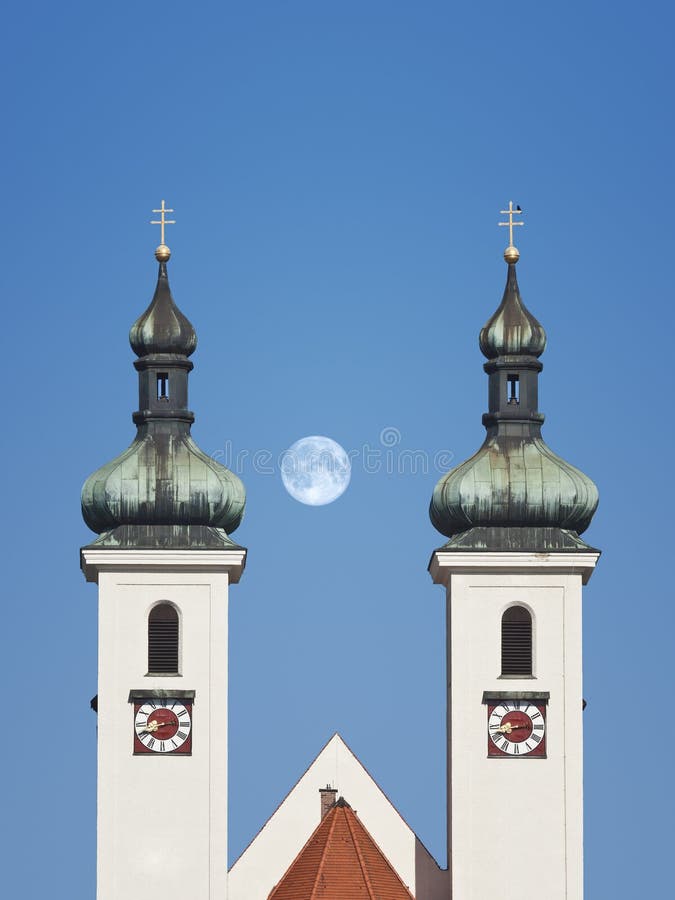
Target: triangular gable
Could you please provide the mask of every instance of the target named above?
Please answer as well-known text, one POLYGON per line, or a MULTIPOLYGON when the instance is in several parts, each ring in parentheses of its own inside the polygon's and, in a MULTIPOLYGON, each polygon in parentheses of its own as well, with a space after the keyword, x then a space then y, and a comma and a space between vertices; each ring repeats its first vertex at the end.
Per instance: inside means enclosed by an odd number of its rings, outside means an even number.
POLYGON ((349 800, 359 818, 409 891, 420 900, 431 900, 436 894, 436 885, 445 884, 446 873, 440 869, 410 828, 377 784, 340 736, 336 733, 330 740, 234 864, 228 876, 228 900, 267 900, 271 891, 280 881, 320 822, 320 789, 330 785, 349 800), (417 882, 423 883, 424 896, 416 892, 417 882))

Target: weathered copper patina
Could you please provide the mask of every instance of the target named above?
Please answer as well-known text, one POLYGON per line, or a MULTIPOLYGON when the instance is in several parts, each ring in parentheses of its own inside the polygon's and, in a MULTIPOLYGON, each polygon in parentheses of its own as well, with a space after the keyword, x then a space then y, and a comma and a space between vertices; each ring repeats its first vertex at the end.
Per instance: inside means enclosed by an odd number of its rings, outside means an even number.
POLYGON ((240 524, 245 506, 245 488, 237 476, 199 449, 189 433, 195 416, 188 408, 188 375, 194 365, 188 358, 196 349, 197 339, 193 326, 175 305, 169 286, 166 262, 161 262, 156 290, 149 307, 131 328, 130 343, 138 358, 134 364, 139 374, 139 410, 132 416, 138 430, 134 441, 123 453, 91 475, 82 488, 82 512, 87 526, 102 535, 94 542, 96 546, 117 548, 215 549, 234 546, 229 536, 240 524))
POLYGON ((579 536, 589 525, 598 503, 598 490, 590 478, 554 453, 543 440, 540 430, 545 417, 538 411, 538 377, 543 367, 538 358, 546 347, 546 336, 543 327, 524 305, 518 286, 515 263, 509 263, 505 293, 499 307, 480 332, 480 349, 488 360, 483 366, 489 377, 489 411, 482 417, 487 433, 485 441, 477 453, 442 477, 434 490, 429 512, 433 525, 450 539, 444 549, 471 550, 525 550, 541 552, 584 549, 588 546, 579 536))

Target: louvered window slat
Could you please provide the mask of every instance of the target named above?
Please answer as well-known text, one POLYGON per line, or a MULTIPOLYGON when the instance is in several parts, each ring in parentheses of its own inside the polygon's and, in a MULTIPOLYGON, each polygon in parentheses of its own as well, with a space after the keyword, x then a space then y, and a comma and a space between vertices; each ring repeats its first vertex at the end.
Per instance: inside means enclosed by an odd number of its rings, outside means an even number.
POLYGON ((514 675, 527 676, 532 674, 532 620, 529 611, 523 607, 515 606, 506 610, 502 618, 502 675, 514 675))
POLYGON ((167 603, 163 603, 153 608, 150 613, 148 623, 148 672, 156 674, 178 674, 179 627, 178 614, 174 607, 167 603))

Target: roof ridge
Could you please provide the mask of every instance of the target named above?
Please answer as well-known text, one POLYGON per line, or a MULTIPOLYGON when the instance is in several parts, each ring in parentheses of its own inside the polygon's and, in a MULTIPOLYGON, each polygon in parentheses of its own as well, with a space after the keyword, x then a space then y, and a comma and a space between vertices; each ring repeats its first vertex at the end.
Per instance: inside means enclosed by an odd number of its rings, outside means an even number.
POLYGON ((334 806, 326 815, 333 814, 329 829, 319 863, 316 876, 309 899, 310 900, 315 900, 317 888, 320 880, 328 849, 336 822, 337 816, 337 806, 334 806))
MULTIPOLYGON (((378 900, 374 893, 361 851, 354 834, 351 818, 346 809, 345 810, 345 816, 350 834, 359 862, 360 867, 362 872, 369 896, 373 900, 378 900)), ((354 815, 353 811, 349 808, 352 813, 352 817, 354 815)))

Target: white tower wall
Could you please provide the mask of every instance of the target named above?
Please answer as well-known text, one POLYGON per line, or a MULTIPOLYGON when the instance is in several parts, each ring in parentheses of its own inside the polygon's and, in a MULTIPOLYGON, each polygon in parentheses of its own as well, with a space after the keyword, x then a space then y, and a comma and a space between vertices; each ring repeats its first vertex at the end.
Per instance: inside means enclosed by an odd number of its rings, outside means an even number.
POLYGON ((453 899, 478 900, 497 896, 504 900, 581 900, 583 893, 582 676, 581 589, 597 560, 598 553, 537 554, 521 553, 462 553, 436 551, 430 569, 435 581, 447 587, 448 713, 448 852, 453 899), (547 758, 487 758, 487 711, 483 701, 485 692, 549 692, 546 732, 547 758), (507 607, 516 604, 525 605, 533 615, 533 677, 527 678, 501 677, 501 617, 507 607))
POLYGON ((84 575, 99 585, 98 788, 97 807, 97 900, 145 900, 152 895, 166 900, 227 900, 227 768, 228 584, 239 579, 245 551, 108 551, 86 548, 82 551, 84 575), (134 755, 134 711, 128 692, 136 690, 193 690, 192 755, 164 754, 134 755), (147 620, 150 609, 160 601, 169 601, 179 609, 180 655, 179 676, 148 676, 147 620))

